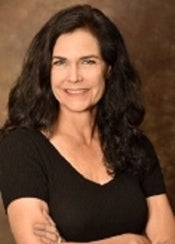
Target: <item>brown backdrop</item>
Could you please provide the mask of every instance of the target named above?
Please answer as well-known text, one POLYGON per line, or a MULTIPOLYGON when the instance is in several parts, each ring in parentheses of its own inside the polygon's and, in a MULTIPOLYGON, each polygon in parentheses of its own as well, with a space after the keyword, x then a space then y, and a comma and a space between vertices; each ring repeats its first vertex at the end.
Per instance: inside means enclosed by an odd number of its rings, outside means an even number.
MULTIPOLYGON (((9 89, 20 70, 22 60, 26 49, 30 41, 36 32, 47 19, 60 8, 79 3, 88 3, 100 8, 114 20, 118 25, 125 39, 131 58, 140 74, 143 85, 143 93, 147 110, 145 121, 142 127, 151 139, 157 151, 163 171, 170 201, 175 211, 175 122, 175 45, 175 28, 174 24, 175 18, 175 4, 174 0, 113 0, 91 0, 87 1, 65 0, 27 0, 23 1, 19 0, 0 0, 0 98, 0 124, 4 121, 6 111, 5 106, 9 89)), ((13 243, 7 225, 7 221, 2 208, 2 204, 0 201, 0 243, 8 244, 13 243)))

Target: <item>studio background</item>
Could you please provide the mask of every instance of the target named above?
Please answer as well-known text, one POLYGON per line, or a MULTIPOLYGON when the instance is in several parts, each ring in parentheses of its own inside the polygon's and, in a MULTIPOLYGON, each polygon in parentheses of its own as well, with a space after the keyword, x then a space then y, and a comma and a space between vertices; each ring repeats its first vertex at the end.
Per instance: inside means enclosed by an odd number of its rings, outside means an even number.
MULTIPOLYGON (((175 212, 175 112, 175 4, 174 0, 91 0, 87 1, 65 0, 27 0, 23 1, 19 0, 0 0, 0 124, 2 124, 6 115, 6 106, 9 90, 20 71, 23 58, 26 50, 32 38, 49 17, 60 9, 71 5, 80 3, 82 4, 87 3, 99 8, 112 18, 119 28, 125 40, 131 59, 139 73, 142 81, 143 94, 147 113, 142 128, 149 137, 153 144, 157 152, 163 172, 170 202, 175 212)), ((7 244, 14 244, 9 229, 7 220, 2 205, 2 201, 0 198, 0 243, 7 244)))

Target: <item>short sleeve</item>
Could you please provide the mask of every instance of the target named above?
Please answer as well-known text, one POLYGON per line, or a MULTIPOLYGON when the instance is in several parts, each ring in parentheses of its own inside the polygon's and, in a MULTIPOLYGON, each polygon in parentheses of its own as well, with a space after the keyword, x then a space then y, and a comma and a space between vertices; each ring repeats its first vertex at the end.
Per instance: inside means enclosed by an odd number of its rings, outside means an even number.
POLYGON ((0 182, 2 197, 5 209, 6 209, 10 202, 16 199, 24 197, 33 197, 41 199, 47 201, 48 196, 47 177, 44 167, 42 164, 43 162, 39 152, 37 144, 37 140, 33 139, 29 132, 21 129, 12 132, 1 141, 0 146, 0 182))
POLYGON ((155 195, 158 195, 166 192, 166 190, 163 175, 160 165, 159 161, 154 148, 151 142, 145 137, 145 143, 144 141, 146 153, 145 154, 147 158, 146 159, 147 162, 149 162, 149 166, 147 170, 145 170, 145 171, 142 178, 142 185, 145 196, 147 197, 155 195))

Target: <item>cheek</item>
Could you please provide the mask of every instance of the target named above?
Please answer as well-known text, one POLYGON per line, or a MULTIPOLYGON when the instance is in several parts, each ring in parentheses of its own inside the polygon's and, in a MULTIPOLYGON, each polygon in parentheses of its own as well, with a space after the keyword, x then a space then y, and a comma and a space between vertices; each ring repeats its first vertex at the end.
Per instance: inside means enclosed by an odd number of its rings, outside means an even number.
POLYGON ((99 78, 101 78, 99 80, 99 84, 101 88, 101 90, 102 96, 104 94, 106 86, 106 72, 101 72, 101 74, 99 78))
POLYGON ((104 72, 99 72, 97 80, 98 82, 97 86, 98 85, 103 89, 104 89, 106 81, 105 74, 104 72))
POLYGON ((51 84, 52 90, 54 87, 58 87, 61 83, 61 79, 62 81, 60 73, 58 76, 58 73, 53 71, 51 73, 51 84))
POLYGON ((102 97, 105 91, 106 82, 104 76, 102 75, 100 76, 99 76, 97 81, 96 84, 96 91, 100 97, 102 97))
POLYGON ((55 98, 58 99, 58 95, 59 89, 58 89, 60 85, 60 82, 57 75, 53 72, 51 74, 51 80, 50 78, 51 85, 51 89, 55 98))
POLYGON ((89 80, 93 81, 98 85, 99 83, 103 84, 101 83, 105 83, 106 72, 103 72, 105 71, 100 69, 98 70, 94 70, 86 73, 86 77, 84 74, 84 78, 85 77, 89 80))

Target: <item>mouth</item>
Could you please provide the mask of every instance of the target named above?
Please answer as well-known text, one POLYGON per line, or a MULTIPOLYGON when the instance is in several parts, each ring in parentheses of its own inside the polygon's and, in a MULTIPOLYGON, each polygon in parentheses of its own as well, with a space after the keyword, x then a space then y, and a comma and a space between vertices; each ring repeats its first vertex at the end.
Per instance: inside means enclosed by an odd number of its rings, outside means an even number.
POLYGON ((80 95, 85 93, 89 90, 88 89, 82 88, 79 88, 75 89, 65 89, 65 91, 67 94, 74 95, 80 95))

